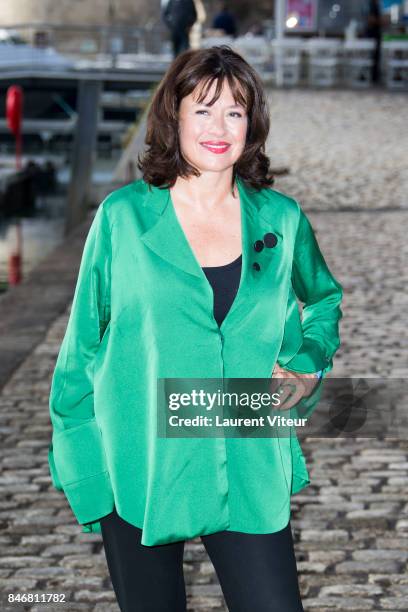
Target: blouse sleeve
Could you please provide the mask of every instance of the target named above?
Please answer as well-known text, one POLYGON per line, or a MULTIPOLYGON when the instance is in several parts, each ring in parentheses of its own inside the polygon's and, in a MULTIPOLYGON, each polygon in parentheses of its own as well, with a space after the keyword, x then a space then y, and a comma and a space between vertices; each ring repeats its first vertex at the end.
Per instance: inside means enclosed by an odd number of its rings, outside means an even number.
POLYGON ((312 373, 322 370, 322 377, 333 368, 333 357, 340 345, 339 322, 343 315, 340 306, 343 295, 343 290, 340 284, 331 273, 320 250, 311 223, 300 207, 300 215, 295 244, 291 279, 294 290, 299 300, 303 302, 302 321, 303 343, 297 353, 285 364, 281 364, 282 368, 303 373, 312 373))
POLYGON ((97 210, 85 242, 69 318, 52 377, 49 399, 49 408, 52 427, 52 438, 48 454, 49 467, 53 486, 59 490, 63 490, 79 523, 84 523, 98 518, 112 511, 113 498, 100 431, 94 415, 93 375, 94 361, 105 330, 110 320, 110 305, 111 235, 106 211, 103 202, 97 210))

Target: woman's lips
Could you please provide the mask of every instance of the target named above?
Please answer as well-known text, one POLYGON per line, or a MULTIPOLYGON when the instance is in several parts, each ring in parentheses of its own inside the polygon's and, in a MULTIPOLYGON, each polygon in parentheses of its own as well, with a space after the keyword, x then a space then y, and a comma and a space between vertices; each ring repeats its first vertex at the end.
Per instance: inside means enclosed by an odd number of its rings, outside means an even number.
POLYGON ((219 144, 207 143, 200 143, 202 146, 211 152, 216 154, 220 154, 224 153, 229 149, 231 145, 228 143, 219 144))

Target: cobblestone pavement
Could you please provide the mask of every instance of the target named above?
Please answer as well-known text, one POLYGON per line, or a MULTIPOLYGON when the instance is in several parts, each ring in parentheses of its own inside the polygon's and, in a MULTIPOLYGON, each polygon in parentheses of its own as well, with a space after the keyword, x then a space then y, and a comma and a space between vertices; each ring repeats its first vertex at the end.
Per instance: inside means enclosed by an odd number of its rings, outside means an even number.
POLYGON ((408 177, 406 158, 408 138, 408 126, 403 111, 407 103, 407 96, 403 94, 392 94, 382 91, 374 92, 327 91, 300 90, 286 91, 279 90, 270 92, 271 126, 268 152, 274 165, 289 165, 292 174, 279 181, 282 190, 301 200, 307 209, 320 209, 357 208, 358 210, 407 207, 408 177))
MULTIPOLYGON (((406 193, 407 177, 403 175, 403 144, 402 95, 381 94, 378 101, 368 93, 361 93, 273 92, 277 141, 273 159, 276 166, 287 162, 296 173, 278 179, 276 188, 298 197, 309 214, 327 263, 344 288, 342 344, 335 361, 335 375, 408 377, 406 314, 408 308, 405 228, 408 220, 406 193), (336 207, 351 206, 350 197, 356 211, 338 212, 336 207), (381 195, 381 206, 373 206, 375 193, 381 195), (314 112, 322 112, 319 123, 314 112), (376 212, 375 207, 389 210, 376 212)), ((408 440, 342 439, 308 439, 302 441, 312 484, 292 498, 292 523, 302 596, 306 611, 408 610, 408 499, 407 494, 408 440)), ((26 359, 3 389, 0 399, 0 593, 14 591, 66 593, 65 610, 117 611, 99 534, 82 534, 62 494, 51 487, 46 458, 50 432, 47 401, 51 374, 67 320, 68 309, 49 329, 45 338, 26 359)), ((186 542, 184 567, 190 611, 226 611, 217 578, 199 538, 186 542)), ((63 606, 28 606, 24 609, 50 612, 63 606)))

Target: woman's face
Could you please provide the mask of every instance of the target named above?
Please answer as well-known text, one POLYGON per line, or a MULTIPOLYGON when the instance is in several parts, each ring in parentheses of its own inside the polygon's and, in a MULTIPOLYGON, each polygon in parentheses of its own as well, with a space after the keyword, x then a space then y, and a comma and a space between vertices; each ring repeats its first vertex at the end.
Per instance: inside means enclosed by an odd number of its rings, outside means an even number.
POLYGON ((220 172, 232 166, 239 158, 245 147, 248 119, 245 108, 235 103, 228 81, 224 80, 223 88, 217 101, 211 106, 207 105, 214 95, 216 84, 215 80, 202 103, 197 103, 198 88, 181 100, 179 111, 179 137, 181 152, 184 158, 201 172, 206 171, 220 172))

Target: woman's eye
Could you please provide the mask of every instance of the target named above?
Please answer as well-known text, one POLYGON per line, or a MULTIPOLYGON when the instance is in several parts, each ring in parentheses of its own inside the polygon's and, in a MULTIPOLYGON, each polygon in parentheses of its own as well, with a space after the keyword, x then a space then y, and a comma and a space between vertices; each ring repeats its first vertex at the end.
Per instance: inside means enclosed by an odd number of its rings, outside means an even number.
MULTIPOLYGON (((234 115, 238 117, 238 118, 242 117, 242 114, 239 112, 233 111, 229 114, 232 115, 234 115)), ((208 113, 208 111, 206 110, 200 110, 196 111, 196 114, 208 113)))

